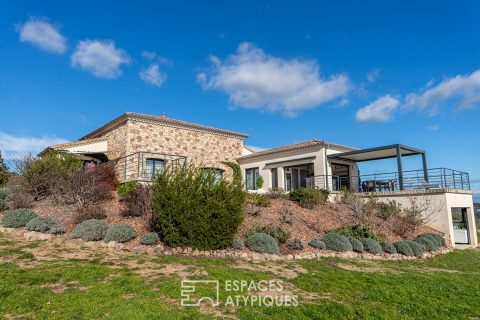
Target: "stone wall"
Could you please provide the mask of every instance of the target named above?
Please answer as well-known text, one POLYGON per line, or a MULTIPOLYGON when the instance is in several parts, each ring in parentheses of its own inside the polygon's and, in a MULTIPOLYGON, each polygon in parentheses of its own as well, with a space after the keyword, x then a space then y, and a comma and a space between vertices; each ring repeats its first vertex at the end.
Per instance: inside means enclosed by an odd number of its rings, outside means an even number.
POLYGON ((107 155, 110 160, 114 160, 125 156, 129 154, 128 145, 128 136, 127 123, 123 122, 101 136, 107 138, 108 147, 107 155))

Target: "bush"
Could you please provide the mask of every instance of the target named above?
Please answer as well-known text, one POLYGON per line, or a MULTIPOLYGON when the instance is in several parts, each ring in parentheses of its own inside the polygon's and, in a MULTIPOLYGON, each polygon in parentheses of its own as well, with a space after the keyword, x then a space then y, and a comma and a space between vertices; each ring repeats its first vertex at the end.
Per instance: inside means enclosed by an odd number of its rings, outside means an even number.
POLYGON ((382 252, 383 250, 382 245, 381 247, 380 243, 373 239, 369 238, 365 238, 361 240, 364 246, 365 251, 369 252, 373 254, 377 254, 382 252))
POLYGON ((5 199, 1 199, 0 197, 0 211, 1 211, 6 208, 6 201, 5 199))
POLYGON ((144 245, 154 245, 158 243, 160 239, 159 238, 158 234, 154 232, 150 232, 150 233, 143 234, 140 239, 140 243, 144 245))
POLYGON ((76 210, 76 214, 74 220, 75 224, 78 224, 83 222, 84 221, 93 219, 100 220, 104 219, 107 217, 106 210, 102 207, 98 205, 87 205, 87 206, 79 208, 76 210))
POLYGON ((5 212, 5 213, 1 222, 1 223, 4 227, 11 228, 17 228, 26 226, 27 223, 31 220, 37 217, 37 216, 31 209, 21 208, 22 209, 17 209, 5 212))
POLYGON ((240 239, 236 237, 232 239, 231 246, 234 249, 244 249, 245 247, 245 246, 244 242, 240 239))
POLYGON ((271 188, 273 189, 269 189, 269 190, 266 194, 267 197, 271 199, 284 199, 288 198, 288 194, 286 194, 283 188, 271 188))
POLYGON ((17 190, 9 195, 7 199, 9 200, 9 206, 11 209, 32 208, 33 206, 33 199, 31 195, 25 189, 21 188, 17 190))
POLYGON ((425 234, 421 234, 416 238, 422 237, 426 238, 430 240, 436 244, 437 248, 446 245, 445 240, 441 235, 432 233, 423 233, 425 234))
POLYGON ((254 201, 248 200, 247 200, 245 204, 245 213, 250 216, 258 216, 261 214, 262 210, 254 201))
POLYGON ((362 252, 364 251, 364 247, 363 243, 359 240, 355 238, 351 237, 348 237, 349 240, 352 246, 353 250, 353 251, 358 252, 362 252))
POLYGON ((251 201, 260 207, 268 207, 270 204, 270 200, 266 195, 262 194, 247 194, 247 198, 250 202, 251 201))
POLYGON ((409 243, 404 240, 396 242, 392 245, 394 245, 398 253, 402 254, 406 256, 414 256, 414 253, 409 243))
POLYGON ((299 202, 300 206, 310 209, 313 209, 315 206, 324 204, 328 201, 329 191, 322 189, 317 189, 301 188, 290 192, 290 200, 294 201, 299 202))
POLYGON ((345 251, 350 251, 354 250, 349 240, 346 236, 334 233, 327 233, 323 239, 324 244, 325 242, 326 249, 336 251, 342 252, 345 251))
POLYGON ((102 220, 91 219, 85 221, 81 223, 73 230, 71 234, 71 238, 80 238, 86 241, 98 241, 104 239, 107 231, 109 229, 107 223, 102 220))
POLYGON ((436 251, 438 247, 437 242, 436 242, 429 237, 420 235, 416 237, 415 241, 424 245, 426 251, 431 252, 436 251))
POLYGON ((6 187, 5 188, 1 187, 3 188, 0 188, 0 200, 5 200, 7 197, 8 196, 12 194, 12 193, 11 189, 6 187))
POLYGON ((278 244, 276 239, 269 235, 265 233, 256 233, 248 237, 246 244, 253 251, 261 253, 278 254, 279 250, 278 244))
POLYGON ((256 185, 258 189, 261 189, 263 187, 264 181, 263 177, 261 176, 259 176, 256 181, 256 185))
POLYGON ((175 167, 168 166, 156 175, 153 185, 152 203, 156 219, 156 224, 155 228, 166 245, 173 247, 191 247, 201 249, 217 249, 227 247, 238 230, 243 218, 243 208, 245 200, 245 193, 239 177, 234 177, 233 181, 228 181, 223 178, 219 181, 213 172, 202 173, 200 168, 192 166, 179 166, 175 167))
POLYGON ((288 248, 291 250, 303 250, 304 248, 304 246, 303 241, 302 241, 298 239, 295 239, 288 244, 288 248))
POLYGON ((397 251, 394 245, 390 243, 384 242, 381 244, 384 252, 392 254, 396 254, 397 252, 397 251))
POLYGON ((108 229, 105 235, 104 240, 106 242, 114 241, 122 243, 126 242, 136 237, 136 233, 135 229, 131 226, 127 224, 115 224, 108 228, 108 229))
POLYGON ((137 188, 138 184, 138 182, 136 181, 130 181, 125 183, 124 183, 117 188, 116 191, 118 195, 122 197, 126 196, 137 188))
POLYGON ((65 228, 62 226, 58 224, 54 224, 56 225, 52 226, 48 232, 48 233, 56 235, 65 233, 65 228))
POLYGON ((418 242, 410 240, 406 240, 407 243, 411 248, 415 257, 422 257, 422 256, 425 251, 425 246, 422 244, 418 242))
POLYGON ((325 244, 322 240, 318 239, 312 239, 308 244, 312 247, 318 249, 324 250, 326 249, 326 245, 325 244))
POLYGON ((126 209, 120 213, 124 216, 149 216, 152 212, 151 200, 152 198, 151 187, 147 185, 142 184, 138 184, 135 188, 129 191, 122 197, 122 201, 126 204, 126 209))
POLYGON ((9 175, 8 167, 4 161, 0 150, 0 187, 6 185, 8 181, 9 175))
POLYGON ((280 221, 283 225, 284 224, 292 225, 293 221, 293 212, 294 210, 292 206, 288 204, 283 204, 280 208, 280 221))
POLYGON ((356 225, 344 226, 330 231, 330 232, 340 234, 348 237, 352 237, 361 241, 365 238, 370 238, 380 242, 380 237, 373 232, 367 227, 357 224, 356 225))
POLYGON ((245 235, 247 238, 252 235, 256 233, 264 233, 268 234, 274 238, 280 243, 286 243, 290 237, 290 232, 282 227, 280 226, 275 227, 272 225, 262 225, 256 224, 247 230, 245 235))
POLYGON ((26 225, 26 229, 30 231, 42 232, 46 232, 50 230, 52 227, 56 225, 56 223, 51 219, 47 217, 36 217, 28 222, 26 225))
POLYGON ((387 220, 393 217, 395 217, 399 216, 402 212, 402 208, 400 204, 394 200, 391 200, 386 203, 382 202, 378 203, 378 207, 379 215, 382 219, 387 220))

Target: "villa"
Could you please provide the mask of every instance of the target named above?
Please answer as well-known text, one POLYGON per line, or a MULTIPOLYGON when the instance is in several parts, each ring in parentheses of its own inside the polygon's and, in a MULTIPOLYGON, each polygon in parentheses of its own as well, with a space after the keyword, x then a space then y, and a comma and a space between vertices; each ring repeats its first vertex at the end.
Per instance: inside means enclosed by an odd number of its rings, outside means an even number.
POLYGON ((407 208, 411 203, 411 199, 427 200, 438 209, 429 226, 446 234, 452 245, 457 247, 478 246, 477 240, 472 192, 468 173, 444 168, 428 168, 426 152, 416 148, 399 144, 364 149, 360 149, 319 140, 312 140, 262 151, 255 152, 244 146, 245 134, 172 119, 165 116, 156 116, 127 112, 74 142, 50 146, 38 155, 43 156, 51 149, 75 154, 84 162, 109 162, 113 164, 120 181, 150 181, 156 172, 164 168, 167 162, 178 164, 194 163, 221 176, 230 177, 233 172, 223 162, 238 162, 241 168, 246 189, 250 192, 266 192, 277 189, 287 192, 300 188, 329 189, 333 200, 344 189, 349 189, 366 196, 374 194, 380 201, 394 200, 407 208), (358 163, 389 158, 396 159, 397 168, 394 172, 377 174, 360 174, 358 163), (403 157, 417 156, 421 158, 421 169, 403 171, 403 157), (260 175, 264 181, 261 187, 256 183, 260 175))

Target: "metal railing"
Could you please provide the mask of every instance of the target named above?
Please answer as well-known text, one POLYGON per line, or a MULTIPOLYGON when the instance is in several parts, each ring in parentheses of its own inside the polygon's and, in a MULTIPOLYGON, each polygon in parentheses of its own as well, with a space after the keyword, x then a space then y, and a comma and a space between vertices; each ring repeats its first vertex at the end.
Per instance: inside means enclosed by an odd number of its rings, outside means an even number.
POLYGON ((115 172, 118 178, 121 183, 128 181, 144 181, 146 182, 151 181, 155 173, 159 168, 151 167, 147 166, 147 160, 153 160, 161 164, 163 160, 163 165, 186 165, 187 158, 183 156, 172 155, 152 152, 137 152, 111 161, 113 163, 115 172))
POLYGON ((344 177, 332 175, 319 175, 307 178, 307 187, 325 189, 332 191, 339 191, 343 189, 350 189, 359 192, 374 192, 393 191, 402 190, 401 186, 403 181, 403 190, 426 189, 444 189, 448 188, 453 189, 470 190, 470 181, 469 174, 465 172, 444 168, 436 168, 432 169, 428 169, 426 177, 423 170, 416 170, 404 171, 402 177, 396 172, 373 174, 356 176, 344 177))

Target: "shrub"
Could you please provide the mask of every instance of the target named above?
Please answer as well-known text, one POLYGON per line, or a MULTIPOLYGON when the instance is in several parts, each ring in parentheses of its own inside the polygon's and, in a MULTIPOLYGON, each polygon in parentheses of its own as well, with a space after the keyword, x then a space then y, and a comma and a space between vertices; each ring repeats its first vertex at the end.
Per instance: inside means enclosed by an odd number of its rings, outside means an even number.
POLYGON ((404 240, 396 242, 392 245, 394 245, 398 253, 402 254, 406 256, 414 256, 414 253, 409 243, 404 240))
POLYGON ((286 224, 291 225, 293 222, 293 208, 291 205, 287 204, 283 204, 280 208, 280 221, 282 224, 286 224))
POLYGON ((154 232, 150 232, 150 233, 143 234, 140 239, 140 243, 144 245, 154 245, 158 243, 160 239, 159 238, 158 234, 154 232))
POLYGON ((256 181, 256 185, 258 189, 261 189, 263 187, 264 181, 263 177, 261 176, 259 176, 256 181))
POLYGON ((7 166, 2 156, 1 151, 0 152, 0 187, 6 185, 8 181, 9 175, 8 167, 7 166))
POLYGON ((5 200, 12 192, 10 188, 4 187, 6 188, 0 188, 0 200, 5 200))
POLYGON ((353 250, 353 251, 358 252, 362 252, 364 251, 364 247, 363 243, 359 240, 355 238, 351 237, 348 237, 349 240, 352 246, 353 250))
POLYGON ((323 239, 324 244, 325 242, 326 249, 330 250, 343 252, 344 251, 350 251, 354 250, 349 240, 346 236, 334 233, 327 233, 323 239))
POLYGON ((402 212, 402 208, 400 204, 397 202, 393 200, 391 200, 386 203, 382 202, 378 203, 378 207, 379 215, 382 219, 387 220, 393 217, 399 216, 402 212))
POLYGON ((280 226, 275 227, 272 225, 262 225, 256 224, 246 231, 246 236, 247 238, 252 235, 256 233, 264 233, 268 234, 274 238, 280 243, 286 243, 290 237, 290 232, 282 227, 280 226))
POLYGON ((361 240, 365 238, 370 238, 375 240, 380 241, 380 237, 370 230, 368 227, 357 224, 356 225, 344 226, 330 231, 330 232, 340 234, 348 237, 352 237, 356 239, 361 240))
POLYGON ((247 195, 247 201, 250 201, 256 205, 260 207, 268 207, 270 204, 270 199, 264 194, 254 194, 250 193, 248 194, 247 195))
POLYGON ((425 236, 417 236, 415 240, 415 241, 424 245, 425 246, 425 250, 429 252, 433 252, 433 251, 437 250, 438 246, 437 242, 436 242, 429 237, 425 236))
POLYGON ((33 199, 31 195, 25 189, 21 188, 12 193, 8 196, 9 203, 9 207, 12 209, 31 208, 33 207, 33 199))
POLYGON ((325 244, 322 240, 318 239, 312 239, 308 244, 312 247, 318 249, 324 250, 326 249, 326 245, 325 244))
POLYGON ((377 254, 382 252, 383 250, 382 245, 381 247, 380 243, 373 239, 369 238, 365 238, 361 240, 364 246, 365 251, 367 251, 373 254, 377 254))
POLYGON ((231 246, 234 249, 244 249, 245 247, 245 246, 244 242, 240 239, 236 237, 232 239, 231 246))
POLYGON ((425 251, 425 246, 422 244, 418 242, 410 240, 406 240, 407 244, 411 247, 412 250, 414 255, 419 258, 419 257, 423 257, 422 256, 425 251))
POLYGON ((87 206, 79 208, 77 208, 76 213, 74 220, 75 224, 78 224, 83 222, 84 221, 93 219, 100 220, 105 219, 107 216, 106 211, 102 206, 96 205, 87 205, 87 206))
POLYGON ((17 209, 5 212, 5 213, 1 222, 1 223, 4 227, 11 228, 17 228, 26 226, 27 223, 31 220, 37 217, 37 216, 31 209, 21 208, 22 209, 17 209))
POLYGON ((384 242, 381 244, 384 252, 392 254, 396 254, 397 252, 397 251, 394 245, 390 243, 384 242))
POLYGON ((248 200, 247 200, 245 204, 245 213, 250 216, 258 216, 261 214, 262 210, 254 201, 248 200))
POLYGON ((30 231, 45 232, 49 231, 56 223, 51 219, 47 217, 36 217, 28 222, 26 225, 26 229, 30 231))
POLYGON ((116 190, 117 194, 122 197, 126 196, 127 195, 136 189, 138 185, 138 182, 136 181, 131 181, 121 184, 116 190))
POLYGON ((302 241, 299 239, 295 239, 288 244, 288 248, 291 250, 303 250, 304 248, 304 246, 303 241, 302 241))
POLYGON ((0 199, 0 211, 1 211, 6 208, 6 200, 1 198, 0 199))
POLYGON ((301 188, 290 192, 290 200, 298 202, 303 207, 311 209, 318 205, 321 205, 326 203, 328 199, 329 193, 327 190, 321 189, 317 189, 301 188))
POLYGON ((152 198, 151 187, 147 185, 142 184, 138 184, 135 188, 126 193, 122 198, 123 201, 126 205, 126 209, 120 213, 124 216, 146 216, 150 215, 152 211, 151 200, 152 198))
POLYGON ((127 224, 115 224, 108 228, 108 229, 105 235, 104 240, 106 242, 114 241, 122 243, 126 242, 136 237, 136 233, 135 229, 131 226, 127 224))
POLYGON ((227 247, 236 233, 243 219, 243 207, 245 200, 245 193, 240 180, 236 178, 231 182, 223 178, 219 181, 213 172, 203 173, 197 166, 168 166, 156 175, 153 185, 152 203, 156 218, 156 228, 161 238, 168 246, 173 247, 185 246, 202 249, 215 249, 227 247))
POLYGON ((418 236, 419 237, 425 237, 434 242, 437 246, 438 247, 444 246, 446 245, 445 240, 441 235, 432 233, 425 233, 418 236))
POLYGON ((65 233, 65 228, 62 226, 58 224, 56 224, 52 226, 48 232, 48 233, 56 235, 65 233))
POLYGON ((278 254, 279 250, 278 244, 276 239, 269 235, 265 233, 256 233, 250 236, 249 236, 246 243, 249 248, 253 251, 261 253, 278 254))
POLYGON ((73 230, 71 234, 71 238, 80 238, 86 241, 98 241, 104 239, 107 231, 109 229, 107 223, 102 220, 91 219, 85 221, 81 223, 73 230))
POLYGON ((283 199, 288 198, 288 194, 286 194, 283 188, 277 188, 279 187, 270 189, 269 190, 266 194, 267 197, 271 199, 283 199))

